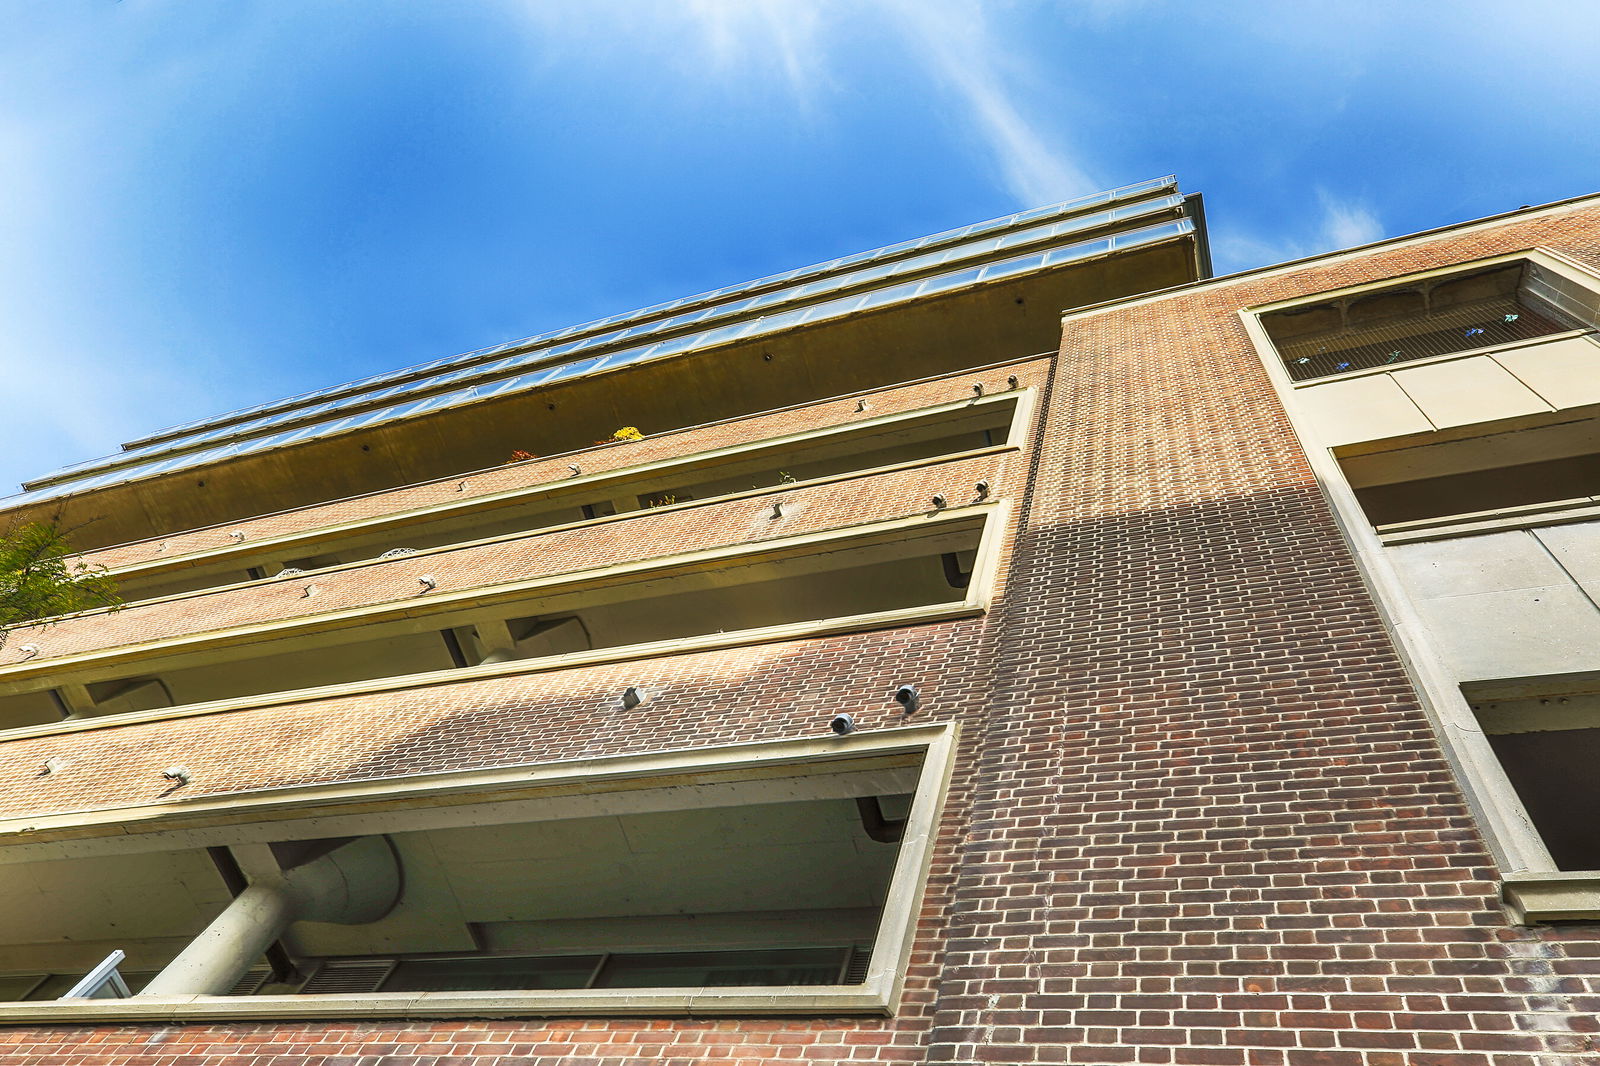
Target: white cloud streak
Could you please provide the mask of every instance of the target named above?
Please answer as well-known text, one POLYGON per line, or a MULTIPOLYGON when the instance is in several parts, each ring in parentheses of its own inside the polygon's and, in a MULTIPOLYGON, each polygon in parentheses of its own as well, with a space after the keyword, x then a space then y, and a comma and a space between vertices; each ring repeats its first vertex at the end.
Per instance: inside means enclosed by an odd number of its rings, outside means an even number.
POLYGON ((1320 187, 1317 194, 1322 213, 1319 240, 1329 249, 1339 249, 1371 243, 1385 237, 1385 230, 1372 207, 1366 203, 1340 198, 1320 187))
POLYGON ((1211 237, 1217 274, 1231 273, 1371 243, 1384 239, 1389 233, 1372 205, 1364 199, 1341 196, 1319 187, 1316 192, 1318 210, 1310 230, 1297 237, 1289 236, 1269 238, 1256 234, 1214 228, 1211 237))
POLYGON ((1004 185, 1021 206, 1034 206, 1092 192, 1102 187, 1061 143, 1053 143, 1050 137, 1027 118, 1009 71, 1013 51, 1003 48, 996 39, 982 5, 968 0, 888 0, 886 5, 934 78, 964 104, 970 125, 986 145, 1004 185))
MULTIPOLYGON (((977 143, 992 165, 997 182, 1024 208, 1090 193, 1103 187, 1060 138, 1030 115, 1043 107, 1025 87, 1029 72, 1018 66, 1021 49, 1000 41, 984 5, 973 0, 873 0, 851 4, 821 0, 694 0, 685 7, 662 15, 663 20, 687 18, 713 76, 747 78, 753 64, 776 69, 804 112, 811 114, 816 96, 833 85, 829 55, 875 19, 880 19, 904 45, 911 60, 952 104, 952 120, 967 131, 960 139, 977 143)), ((695 67, 696 75, 706 76, 707 67, 695 67)))
POLYGON ((823 5, 797 0, 690 0, 685 10, 698 25, 705 45, 718 69, 726 73, 753 57, 775 58, 787 84, 800 102, 808 105, 817 86, 828 78, 818 39, 822 29, 823 5))

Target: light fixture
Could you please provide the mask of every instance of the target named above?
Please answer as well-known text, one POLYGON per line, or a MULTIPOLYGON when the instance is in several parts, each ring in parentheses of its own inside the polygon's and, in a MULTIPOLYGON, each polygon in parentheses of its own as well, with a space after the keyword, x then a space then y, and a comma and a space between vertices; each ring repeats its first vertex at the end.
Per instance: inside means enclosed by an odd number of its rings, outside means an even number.
POLYGON ((943 494, 936 494, 931 498, 932 506, 936 509, 942 509, 946 507, 948 502, 946 498, 943 494))
POLYGON ((191 772, 187 767, 180 765, 175 765, 167 768, 161 772, 162 778, 179 786, 186 784, 190 781, 192 776, 191 772))
POLYGON ((40 654, 40 649, 37 644, 29 643, 20 645, 19 650, 25 659, 30 659, 40 654))
POLYGON ((418 578, 418 582, 422 586, 424 591, 431 591, 437 587, 437 582, 433 575, 429 574, 425 574, 418 578))
POLYGON ((830 721, 830 729, 839 736, 844 736, 853 732, 857 728, 851 715, 842 712, 830 721))
POLYGON ((868 410, 869 406, 867 402, 864 398, 859 398, 857 402, 856 411, 859 412, 864 412, 868 410))
POLYGON ((783 517, 782 501, 775 501, 772 506, 772 512, 769 517, 774 519, 783 517))
POLYGON ((984 387, 983 383, 979 382, 972 385, 972 390, 977 397, 982 397, 984 394, 984 387))
POLYGON ((976 483, 975 490, 977 498, 980 501, 988 498, 991 490, 988 480, 980 480, 976 483))
POLYGON ((909 715, 915 713, 920 708, 920 698, 916 688, 908 683, 898 686, 893 699, 901 705, 903 715, 909 715))
POLYGON ((1020 383, 1017 375, 1010 375, 1007 379, 1009 389, 1014 390, 1018 388, 1020 383))
POLYGON ((228 536, 235 542, 242 542, 245 538, 245 534, 243 531, 233 530, 228 533, 228 536))
POLYGON ((623 710, 631 710, 650 701, 651 695, 646 689, 637 685, 630 685, 622 692, 621 703, 623 710))
POLYGON ((48 776, 60 772, 65 769, 67 765, 67 761, 59 755, 54 755, 47 758, 43 764, 40 776, 48 776))
POLYGON ((575 477, 581 474, 581 469, 579 465, 575 463, 568 464, 568 468, 575 477))

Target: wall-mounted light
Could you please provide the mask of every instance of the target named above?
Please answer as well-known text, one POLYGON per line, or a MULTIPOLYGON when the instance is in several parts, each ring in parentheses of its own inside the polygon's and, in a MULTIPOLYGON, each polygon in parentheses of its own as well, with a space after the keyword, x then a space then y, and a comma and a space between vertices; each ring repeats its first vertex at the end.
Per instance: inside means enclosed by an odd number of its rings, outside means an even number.
POLYGON ((775 519, 783 517, 782 501, 775 501, 772 506, 772 510, 769 517, 775 519))
POLYGON ((24 659, 30 659, 39 655, 41 650, 37 644, 27 643, 20 646, 19 649, 24 659))
POLYGON ((976 483, 975 490, 977 499, 981 501, 989 497, 991 490, 988 480, 981 480, 976 483))
POLYGON ((983 383, 980 382, 973 384, 972 389, 976 397, 983 397, 985 389, 983 383))
POLYGON ((66 760, 59 755, 48 757, 43 763, 40 776, 47 776, 58 773, 64 770, 68 764, 66 760))
POLYGON ((934 494, 931 500, 932 506, 936 509, 942 509, 946 507, 948 503, 946 497, 942 494, 934 494))
POLYGON ((185 785, 191 780, 192 774, 189 769, 181 765, 175 765, 164 769, 161 773, 162 778, 179 786, 185 785))
POLYGON ((574 463, 568 464, 568 468, 571 472, 573 476, 581 475, 581 469, 579 464, 574 463))
POLYGON ((904 684, 897 687, 893 698, 901 706, 902 714, 908 716, 916 712, 920 706, 920 697, 915 687, 909 684, 904 684))
POLYGON ((1014 375, 1010 375, 1007 379, 1009 389, 1014 390, 1018 388, 1020 384, 1018 376, 1014 375))
POLYGON ((851 715, 842 713, 833 718, 829 723, 831 731, 840 736, 845 736, 855 731, 856 726, 851 715))
POLYGON ((424 591, 431 591, 437 587, 437 581, 433 575, 429 574, 425 574, 418 578, 418 582, 422 587, 424 591))
POLYGON ((622 692, 621 703, 623 710, 632 710, 641 705, 650 701, 652 695, 644 688, 637 685, 630 685, 622 692))
POLYGON ((868 410, 869 406, 867 402, 864 398, 859 398, 857 402, 856 411, 859 412, 864 412, 868 410))
POLYGON ((229 532, 228 535, 234 542, 242 542, 245 538, 245 534, 243 531, 235 530, 229 532))

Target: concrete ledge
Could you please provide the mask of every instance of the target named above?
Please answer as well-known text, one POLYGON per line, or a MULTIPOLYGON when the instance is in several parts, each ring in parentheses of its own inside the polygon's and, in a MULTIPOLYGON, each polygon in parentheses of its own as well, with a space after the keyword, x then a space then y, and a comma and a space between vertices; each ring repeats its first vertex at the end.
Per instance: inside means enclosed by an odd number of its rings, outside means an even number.
POLYGON ((785 986, 729 988, 566 990, 408 993, 371 993, 345 995, 201 996, 63 1000, 0 1004, 0 1026, 26 1024, 81 1024, 93 1022, 172 1023, 224 1020, 244 1022, 286 1019, 564 1017, 686 1017, 860 1014, 878 1016, 893 1015, 889 980, 883 977, 859 986, 785 986))
POLYGON ((1528 924, 1572 920, 1600 920, 1600 871, 1560 871, 1556 872, 1520 872, 1507 875, 1502 882, 1506 902, 1515 909, 1523 922, 1528 924))

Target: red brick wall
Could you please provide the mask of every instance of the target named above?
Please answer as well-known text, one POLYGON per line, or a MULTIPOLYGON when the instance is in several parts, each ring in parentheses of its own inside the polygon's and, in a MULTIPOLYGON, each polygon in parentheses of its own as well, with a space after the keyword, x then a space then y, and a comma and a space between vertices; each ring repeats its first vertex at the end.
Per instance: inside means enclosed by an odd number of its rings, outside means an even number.
MULTIPOLYGON (((1499 906, 1495 871, 1235 312, 1238 307, 1537 245, 1600 252, 1600 207, 1591 206, 1274 275, 1201 288, 1069 320, 1050 393, 1004 599, 989 619, 656 661, 673 699, 693 702, 725 730, 703 742, 816 732, 831 708, 865 710, 868 728, 887 720, 886 688, 909 675, 926 686, 926 717, 965 720, 960 769, 946 814, 904 1008, 896 1019, 522 1022, 57 1028, 0 1032, 0 1062, 213 1066, 514 1061, 616 1066, 638 1062, 1116 1062, 1333 1066, 1537 1066, 1594 1061, 1600 938, 1592 925, 1557 931, 1510 926, 1499 906), (802 695, 797 706, 763 716, 742 699, 740 681, 777 662, 802 695)), ((401 773, 422 749, 492 761, 519 744, 559 757, 546 732, 563 707, 607 689, 621 673, 592 667, 563 695, 509 686, 468 713, 396 709, 420 717, 378 769, 401 773)), ((610 749, 644 746, 643 732, 594 739, 610 749)), ((298 720, 300 730, 336 729, 340 714, 298 720)))
POLYGON ((1444 1066, 1596 1061, 1600 928, 1525 929, 1506 922, 1489 857, 1238 318, 1237 308, 1538 245, 1600 247, 1600 207, 1593 206, 1264 278, 1251 278, 1067 320, 1027 521, 1005 613, 968 837, 963 847, 928 1061, 1444 1066))

